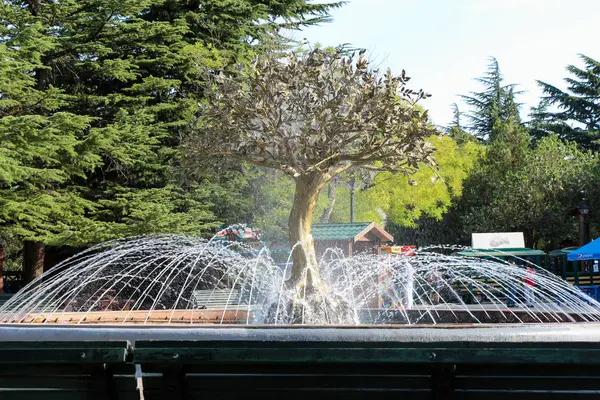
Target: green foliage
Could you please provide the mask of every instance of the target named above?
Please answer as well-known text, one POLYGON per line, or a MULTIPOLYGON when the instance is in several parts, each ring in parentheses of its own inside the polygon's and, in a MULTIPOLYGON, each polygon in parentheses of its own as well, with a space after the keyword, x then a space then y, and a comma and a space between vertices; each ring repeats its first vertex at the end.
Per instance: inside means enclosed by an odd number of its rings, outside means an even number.
POLYGON ((464 101, 472 110, 466 115, 470 121, 468 127, 471 132, 482 140, 490 141, 494 139, 494 127, 499 122, 506 122, 511 118, 519 123, 518 105, 515 101, 515 95, 520 93, 514 91, 515 84, 504 85, 503 78, 496 58, 491 58, 487 73, 483 76, 476 79, 485 89, 481 92, 472 92, 470 96, 462 96, 464 101))
POLYGON ((600 149, 599 143, 600 135, 600 62, 584 55, 579 55, 584 64, 583 69, 570 64, 566 69, 572 76, 564 79, 568 86, 566 92, 550 84, 538 81, 545 95, 540 105, 532 111, 532 124, 536 136, 540 137, 553 133, 566 140, 571 140, 588 149, 596 150, 600 149), (551 105, 558 108, 558 112, 552 112, 548 109, 551 105))
POLYGON ((467 132, 464 127, 461 119, 463 115, 460 111, 457 104, 455 102, 452 106, 453 112, 453 119, 449 126, 446 129, 448 135, 452 138, 459 144, 475 140, 475 137, 467 132))
POLYGON ((504 176, 508 173, 513 173, 523 168, 526 156, 529 150, 530 140, 529 132, 517 121, 512 118, 505 122, 497 121, 492 131, 494 139, 487 145, 486 159, 483 167, 488 177, 495 181, 502 181, 504 176))
POLYGON ((571 212, 581 200, 582 192, 589 192, 595 179, 597 160, 591 153, 579 150, 576 144, 564 142, 555 136, 549 136, 542 139, 537 147, 528 153, 525 158, 523 167, 517 171, 509 173, 505 182, 497 189, 495 198, 487 209, 490 220, 494 221, 496 230, 523 231, 534 246, 542 245, 557 248, 561 241, 573 234, 575 221, 571 212))
POLYGON ((91 150, 85 133, 93 121, 93 117, 74 114, 60 109, 70 100, 62 90, 51 87, 41 91, 36 75, 41 74, 45 68, 41 61, 41 52, 53 48, 51 39, 43 37, 40 24, 31 24, 11 41, 0 42, 0 116, 0 231, 3 237, 14 237, 30 240, 43 236, 49 239, 58 237, 83 215, 92 205, 81 197, 78 188, 67 185, 70 179, 81 177, 101 163, 100 157, 91 150))
POLYGON ((487 149, 485 157, 466 182, 463 196, 451 211, 447 222, 455 225, 452 231, 459 241, 465 244, 469 244, 471 232, 480 232, 517 231, 525 233, 527 245, 535 247, 556 248, 560 242, 573 236, 575 220, 572 215, 573 208, 581 201, 582 193, 591 191, 597 172, 597 160, 591 153, 583 152, 574 143, 564 142, 554 135, 542 139, 535 148, 528 147, 529 137, 526 130, 520 126, 508 124, 499 134, 496 140, 487 149))
POLYGON ((204 97, 204 80, 212 74, 230 70, 235 64, 249 59, 267 44, 279 40, 276 31, 282 27, 293 28, 327 21, 329 9, 342 4, 316 5, 306 1, 226 0, 187 1, 181 0, 66 0, 58 2, 39 0, 8 0, 0 6, 0 235, 59 244, 78 244, 133 234, 157 232, 200 232, 214 227, 217 221, 226 222, 246 217, 250 206, 244 199, 245 180, 234 172, 202 177, 197 183, 187 183, 181 173, 178 145, 182 134, 204 97), (230 214, 223 205, 231 201, 230 214))
POLYGON ((274 241, 278 242, 287 243, 288 223, 289 213, 292 207, 294 194, 294 181, 290 177, 283 173, 274 170, 255 167, 249 167, 248 180, 251 187, 253 204, 252 213, 252 224, 264 232, 263 237, 266 243, 270 243, 274 241))
MULTIPOLYGON (((420 162, 417 171, 409 176, 387 172, 381 172, 362 190, 355 191, 355 221, 375 221, 383 225, 386 221, 405 226, 414 226, 419 219, 426 216, 440 220, 456 198, 461 196, 463 182, 469 175, 481 152, 481 145, 471 141, 460 144, 448 136, 432 136, 429 140, 435 150, 432 155, 436 162, 436 166, 432 167, 420 162)), ((350 205, 348 186, 341 184, 337 192, 334 211, 331 218, 331 222, 348 222, 350 205)))

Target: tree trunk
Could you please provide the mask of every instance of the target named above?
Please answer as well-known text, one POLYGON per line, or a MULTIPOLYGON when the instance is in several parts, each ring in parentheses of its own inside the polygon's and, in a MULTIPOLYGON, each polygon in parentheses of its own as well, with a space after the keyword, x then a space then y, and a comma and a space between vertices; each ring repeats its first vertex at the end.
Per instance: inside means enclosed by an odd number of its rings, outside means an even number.
POLYGON ((31 14, 34 16, 39 16, 39 14, 41 10, 41 0, 27 0, 27 2, 29 5, 31 14))
POLYGON ((45 246, 43 242, 37 241, 25 241, 24 244, 23 265, 24 277, 27 284, 43 274, 44 270, 44 266, 45 246))
POLYGON ((4 263, 4 252, 3 243, 1 239, 0 240, 0 293, 4 293, 4 271, 3 267, 4 263))
POLYGON ((311 288, 319 281, 318 268, 313 238, 311 232, 311 227, 315 208, 320 190, 327 182, 325 176, 320 173, 314 173, 307 175, 303 175, 296 178, 296 184, 294 200, 289 219, 289 237, 290 245, 293 249, 292 256, 293 263, 291 276, 289 284, 296 285, 304 281, 304 273, 308 274, 306 277, 306 287, 311 288))
POLYGON ((335 206, 336 198, 336 184, 337 180, 335 179, 329 183, 328 190, 328 195, 329 203, 327 207, 324 211, 319 222, 324 223, 328 223, 330 219, 335 206))

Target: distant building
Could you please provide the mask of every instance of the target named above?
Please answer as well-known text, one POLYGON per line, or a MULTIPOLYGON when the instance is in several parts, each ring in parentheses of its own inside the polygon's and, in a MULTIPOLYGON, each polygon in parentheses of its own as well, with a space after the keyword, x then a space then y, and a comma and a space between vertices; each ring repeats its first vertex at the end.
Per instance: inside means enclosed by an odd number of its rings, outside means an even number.
POLYGON ((395 238, 375 223, 363 222, 365 223, 316 224, 312 224, 312 233, 315 243, 315 249, 319 259, 328 248, 340 248, 346 256, 354 255, 360 253, 365 253, 380 254, 380 247, 385 243, 392 242, 395 238))

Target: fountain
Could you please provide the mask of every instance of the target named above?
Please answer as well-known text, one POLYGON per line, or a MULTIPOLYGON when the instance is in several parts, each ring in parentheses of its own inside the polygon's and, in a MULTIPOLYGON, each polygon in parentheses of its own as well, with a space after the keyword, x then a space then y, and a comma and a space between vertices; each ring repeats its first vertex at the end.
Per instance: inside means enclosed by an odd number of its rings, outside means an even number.
POLYGON ((450 256, 420 248, 414 256, 365 254, 349 257, 332 248, 319 261, 323 303, 317 306, 285 284, 291 263, 276 265, 266 249, 251 249, 236 243, 174 235, 165 235, 117 240, 97 245, 54 267, 14 296, 0 310, 0 365, 0 376, 6 377, 0 391, 19 397, 27 387, 35 395, 80 393, 80 397, 153 399, 210 397, 235 398, 248 394, 268 398, 285 393, 294 398, 347 398, 367 393, 376 399, 400 393, 407 398, 504 398, 507 389, 521 388, 512 395, 521 398, 540 393, 566 398, 572 395, 596 397, 600 393, 597 339, 600 333, 600 304, 544 269, 537 268, 533 289, 523 283, 532 277, 527 268, 500 260, 487 260, 450 256), (15 356, 20 364, 16 370, 12 365, 15 356), (535 379, 528 377, 535 368, 535 379))
POLYGON ((600 304, 553 274, 536 267, 535 284, 531 289, 523 283, 529 278, 527 268, 500 260, 485 260, 444 255, 421 249, 413 256, 364 254, 347 258, 335 249, 326 251, 319 263, 321 276, 325 284, 322 303, 317 307, 288 288, 285 282, 290 263, 279 266, 269 256, 268 249, 253 250, 238 243, 172 235, 117 240, 97 245, 60 264, 27 286, 0 309, 0 322, 7 324, 96 324, 187 325, 208 324, 285 325, 296 322, 307 325, 322 324, 369 325, 394 324, 407 326, 462 324, 592 322, 600 322, 600 304), (290 309, 298 309, 302 320, 294 322, 290 309))

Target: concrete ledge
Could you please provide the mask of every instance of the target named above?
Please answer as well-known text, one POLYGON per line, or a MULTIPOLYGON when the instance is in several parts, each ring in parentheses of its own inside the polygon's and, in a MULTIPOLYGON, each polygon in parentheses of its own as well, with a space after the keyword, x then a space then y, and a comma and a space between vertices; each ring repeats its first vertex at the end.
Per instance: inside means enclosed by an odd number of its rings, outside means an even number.
POLYGON ((327 342, 331 341, 368 342, 417 342, 421 343, 450 342, 496 342, 500 343, 555 342, 600 342, 600 323, 570 323, 563 324, 466 325, 405 326, 399 325, 359 326, 285 326, 281 325, 263 326, 218 325, 210 326, 195 326, 113 325, 70 325, 8 324, 0 325, 0 341, 119 341, 126 340, 133 343, 137 340, 161 340, 286 341, 327 342))

